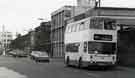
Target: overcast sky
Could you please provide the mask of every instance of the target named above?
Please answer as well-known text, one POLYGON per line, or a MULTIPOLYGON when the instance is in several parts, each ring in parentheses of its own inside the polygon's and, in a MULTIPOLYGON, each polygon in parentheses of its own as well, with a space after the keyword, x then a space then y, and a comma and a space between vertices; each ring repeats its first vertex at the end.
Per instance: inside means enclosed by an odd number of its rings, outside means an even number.
MULTIPOLYGON (((0 31, 2 27, 2 25, 5 25, 5 29, 7 30, 15 33, 16 32, 23 33, 30 29, 30 28, 34 28, 38 26, 41 21, 42 20, 38 20, 38 18, 43 18, 46 20, 44 21, 50 20, 50 16, 51 12, 55 11, 56 10, 62 6, 67 5, 76 5, 76 0, 0 0, 0 31)), ((122 7, 130 7, 135 8, 135 4, 134 6, 135 0, 102 0, 102 4, 100 5, 105 6, 110 6, 117 7, 115 6, 122 7)))

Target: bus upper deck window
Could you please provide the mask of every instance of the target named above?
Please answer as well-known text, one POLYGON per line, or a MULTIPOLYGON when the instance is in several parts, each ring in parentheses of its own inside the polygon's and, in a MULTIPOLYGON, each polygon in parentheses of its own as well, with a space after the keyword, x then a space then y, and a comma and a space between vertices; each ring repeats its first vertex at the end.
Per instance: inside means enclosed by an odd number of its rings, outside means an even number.
POLYGON ((67 26, 66 31, 67 32, 69 32, 69 28, 70 30, 69 26, 67 26))
POLYGON ((73 25, 72 28, 72 32, 76 32, 76 25, 73 25))
POLYGON ((71 32, 71 26, 69 26, 68 25, 67 30, 68 33, 71 32))
POLYGON ((80 29, 79 24, 75 25, 77 26, 76 29, 76 31, 79 31, 79 27, 80 29))
POLYGON ((91 19, 90 24, 90 28, 93 29, 103 29, 103 21, 101 19, 95 18, 97 19, 91 19))
POLYGON ((84 24, 84 29, 89 29, 89 25, 90 21, 86 21, 84 24))
POLYGON ((109 30, 115 30, 116 28, 116 22, 112 20, 105 20, 104 23, 104 29, 109 30))

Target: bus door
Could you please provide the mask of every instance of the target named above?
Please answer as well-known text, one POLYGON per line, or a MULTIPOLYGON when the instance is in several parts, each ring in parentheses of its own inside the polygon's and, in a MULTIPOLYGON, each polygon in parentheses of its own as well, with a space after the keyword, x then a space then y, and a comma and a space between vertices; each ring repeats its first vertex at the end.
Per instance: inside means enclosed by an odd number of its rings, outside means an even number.
POLYGON ((88 53, 88 42, 83 42, 82 53, 82 59, 83 61, 87 60, 89 56, 88 53))
POLYGON ((78 48, 79 51, 77 55, 75 56, 77 56, 76 59, 78 61, 82 55, 83 47, 83 43, 80 43, 79 50, 78 48))

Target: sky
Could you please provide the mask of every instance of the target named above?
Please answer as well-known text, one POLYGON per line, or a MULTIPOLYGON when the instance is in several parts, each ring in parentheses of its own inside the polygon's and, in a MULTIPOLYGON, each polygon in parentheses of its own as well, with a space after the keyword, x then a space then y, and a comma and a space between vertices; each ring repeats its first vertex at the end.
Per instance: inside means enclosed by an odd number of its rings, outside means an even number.
MULTIPOLYGON (((13 32, 15 34, 17 32, 23 34, 27 32, 31 29, 35 28, 35 27, 39 26, 40 22, 45 21, 51 20, 50 19, 50 15, 52 12, 65 5, 76 5, 76 0, 0 0, 0 31, 2 30, 2 26, 5 26, 5 30, 8 31, 13 32), (38 20, 38 18, 42 18, 45 20, 38 20)), ((119 7, 122 7, 135 8, 135 4, 134 6, 135 0, 101 0, 102 2, 101 1, 101 6, 119 7)))

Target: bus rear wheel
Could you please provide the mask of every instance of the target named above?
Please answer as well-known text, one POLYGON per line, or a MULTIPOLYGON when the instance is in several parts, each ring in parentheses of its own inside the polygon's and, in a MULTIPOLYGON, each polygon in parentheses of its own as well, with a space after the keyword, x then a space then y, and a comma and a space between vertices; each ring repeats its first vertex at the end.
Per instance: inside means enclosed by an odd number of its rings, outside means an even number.
POLYGON ((69 65, 70 60, 68 56, 65 62, 66 66, 70 66, 69 65))
POLYGON ((78 62, 78 68, 81 68, 82 66, 82 59, 80 58, 78 62))

